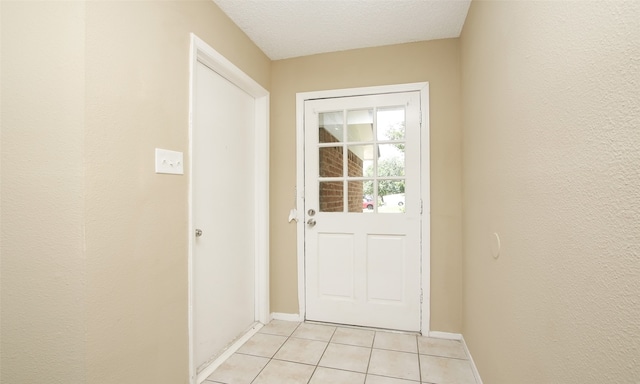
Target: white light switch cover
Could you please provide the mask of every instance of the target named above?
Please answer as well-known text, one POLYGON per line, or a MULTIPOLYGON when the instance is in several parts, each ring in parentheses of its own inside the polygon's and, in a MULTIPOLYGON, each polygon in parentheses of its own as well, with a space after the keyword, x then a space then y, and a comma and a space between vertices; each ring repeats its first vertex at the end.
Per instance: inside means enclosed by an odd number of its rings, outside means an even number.
POLYGON ((184 174, 183 159, 183 153, 181 152, 174 151, 157 148, 155 150, 155 173, 162 174, 184 174))

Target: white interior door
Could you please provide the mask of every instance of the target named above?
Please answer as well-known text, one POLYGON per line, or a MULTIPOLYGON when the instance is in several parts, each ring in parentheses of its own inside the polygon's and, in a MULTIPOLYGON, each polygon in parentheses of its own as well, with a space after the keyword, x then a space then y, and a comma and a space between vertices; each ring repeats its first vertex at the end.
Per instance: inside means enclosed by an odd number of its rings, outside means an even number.
POLYGON ((200 369, 221 352, 224 348, 241 335, 254 323, 255 252, 254 197, 254 155, 253 136, 255 99, 198 61, 195 71, 192 140, 192 218, 194 226, 203 233, 195 239, 193 246, 193 329, 195 366, 200 369))
POLYGON ((413 331, 421 331, 421 258, 420 235, 421 231, 420 168, 420 92, 399 93, 305 101, 305 283, 306 318, 311 320, 413 331))

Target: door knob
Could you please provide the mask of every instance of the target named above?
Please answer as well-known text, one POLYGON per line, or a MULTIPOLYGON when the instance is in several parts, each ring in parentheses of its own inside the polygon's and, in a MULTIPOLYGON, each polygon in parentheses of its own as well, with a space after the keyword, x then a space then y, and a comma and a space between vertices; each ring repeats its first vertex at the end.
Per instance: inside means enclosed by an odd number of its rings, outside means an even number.
POLYGON ((195 232, 195 236, 198 237, 202 236, 203 233, 201 229, 196 229, 195 232))
POLYGON ((308 220, 307 223, 308 225, 312 227, 316 225, 316 220, 312 218, 308 220))

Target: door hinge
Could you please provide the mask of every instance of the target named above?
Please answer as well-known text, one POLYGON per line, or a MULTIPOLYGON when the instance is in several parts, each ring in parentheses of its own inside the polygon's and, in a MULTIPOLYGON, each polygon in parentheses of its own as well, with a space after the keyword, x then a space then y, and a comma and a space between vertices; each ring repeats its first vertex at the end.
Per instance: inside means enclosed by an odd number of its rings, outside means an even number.
POLYGON ((421 198, 420 203, 420 213, 422 216, 423 212, 423 201, 421 198))
POLYGON ((421 289, 420 296, 420 304, 423 304, 423 289, 421 289))

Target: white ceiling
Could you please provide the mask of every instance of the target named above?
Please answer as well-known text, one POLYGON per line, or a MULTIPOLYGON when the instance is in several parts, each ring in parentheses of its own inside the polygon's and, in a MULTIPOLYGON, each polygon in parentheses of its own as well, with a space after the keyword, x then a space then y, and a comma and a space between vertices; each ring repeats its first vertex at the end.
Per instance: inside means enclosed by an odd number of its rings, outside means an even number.
POLYGON ((459 37, 464 23, 471 0, 213 0, 251 39, 270 59, 275 60, 327 52, 428 40, 459 37))

